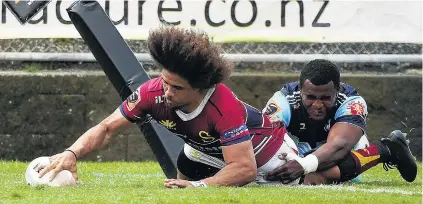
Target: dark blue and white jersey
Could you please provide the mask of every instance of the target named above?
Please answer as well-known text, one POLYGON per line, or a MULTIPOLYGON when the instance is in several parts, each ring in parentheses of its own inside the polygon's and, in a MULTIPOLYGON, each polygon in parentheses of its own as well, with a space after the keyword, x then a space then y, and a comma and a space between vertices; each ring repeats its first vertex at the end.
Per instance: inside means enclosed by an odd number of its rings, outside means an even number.
POLYGON ((264 113, 271 116, 273 120, 282 121, 287 128, 288 132, 291 137, 297 144, 300 155, 302 155, 312 149, 320 146, 326 142, 329 131, 335 123, 347 123, 361 128, 364 135, 366 131, 367 106, 365 101, 357 92, 354 88, 346 84, 342 83, 333 108, 328 110, 327 111, 325 119, 320 121, 309 119, 306 109, 303 104, 300 93, 299 83, 298 81, 285 84, 282 89, 274 93, 271 99, 267 102, 266 106, 263 110, 264 113))

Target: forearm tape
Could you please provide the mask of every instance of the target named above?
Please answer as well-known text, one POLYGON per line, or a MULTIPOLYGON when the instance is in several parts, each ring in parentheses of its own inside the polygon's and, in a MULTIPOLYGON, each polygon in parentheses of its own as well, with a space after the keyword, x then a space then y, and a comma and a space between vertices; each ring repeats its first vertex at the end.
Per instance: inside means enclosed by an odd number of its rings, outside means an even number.
POLYGON ((304 158, 298 157, 294 159, 302 166, 304 170, 304 174, 308 174, 309 173, 314 172, 317 170, 319 163, 318 159, 314 154, 310 154, 304 158))

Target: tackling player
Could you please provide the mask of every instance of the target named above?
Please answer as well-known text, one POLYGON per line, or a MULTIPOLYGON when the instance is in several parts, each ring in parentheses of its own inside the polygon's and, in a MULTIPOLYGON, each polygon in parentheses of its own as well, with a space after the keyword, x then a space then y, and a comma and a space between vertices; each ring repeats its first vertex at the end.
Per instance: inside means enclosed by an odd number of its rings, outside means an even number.
POLYGON ((310 62, 302 69, 299 81, 286 84, 281 90, 276 92, 268 102, 263 112, 272 117, 272 121, 280 121, 284 123, 292 139, 296 142, 300 156, 292 155, 284 155, 280 158, 291 160, 271 172, 267 178, 271 180, 276 180, 280 179, 287 182, 304 175, 304 184, 317 184, 347 181, 353 179, 366 170, 380 163, 384 163, 385 171, 393 166, 397 167, 401 175, 406 181, 411 182, 415 180, 417 172, 417 166, 414 158, 409 149, 408 141, 400 130, 393 131, 387 138, 382 138, 381 142, 375 145, 369 145, 366 135, 366 128, 367 106, 365 101, 354 88, 340 81, 340 74, 336 65, 326 60, 317 59, 310 62))

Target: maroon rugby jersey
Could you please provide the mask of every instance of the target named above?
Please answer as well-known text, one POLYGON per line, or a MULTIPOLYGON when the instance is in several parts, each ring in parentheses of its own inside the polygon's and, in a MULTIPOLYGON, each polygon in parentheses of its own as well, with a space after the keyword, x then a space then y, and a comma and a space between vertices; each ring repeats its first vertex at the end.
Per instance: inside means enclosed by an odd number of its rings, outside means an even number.
POLYGON ((285 127, 278 126, 270 122, 269 117, 263 115, 260 111, 245 103, 237 99, 231 90, 223 84, 219 84, 209 90, 200 106, 190 114, 186 114, 178 110, 173 110, 165 105, 165 101, 162 78, 158 77, 150 80, 142 85, 120 105, 121 112, 129 121, 134 122, 138 120, 145 114, 150 114, 156 121, 181 138, 190 146, 204 153, 223 159, 221 146, 226 146, 246 141, 251 139, 256 157, 257 165, 259 167, 266 163, 277 151, 281 145, 286 131, 285 127))

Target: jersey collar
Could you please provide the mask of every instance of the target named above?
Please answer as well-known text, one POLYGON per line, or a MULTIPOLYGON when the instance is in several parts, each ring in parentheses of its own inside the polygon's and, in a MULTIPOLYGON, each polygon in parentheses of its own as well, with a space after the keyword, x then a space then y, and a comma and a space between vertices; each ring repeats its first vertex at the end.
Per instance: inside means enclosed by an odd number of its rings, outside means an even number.
POLYGON ((180 110, 177 110, 175 111, 178 116, 184 121, 188 121, 193 119, 199 115, 202 111, 207 103, 211 96, 214 92, 216 88, 217 87, 211 87, 207 92, 205 96, 198 107, 193 111, 190 113, 185 113, 180 110))

